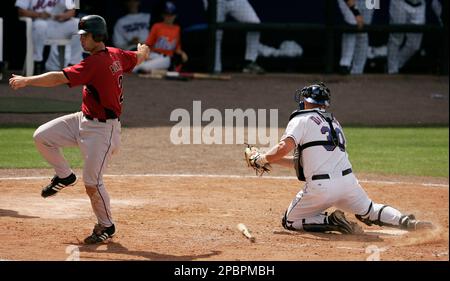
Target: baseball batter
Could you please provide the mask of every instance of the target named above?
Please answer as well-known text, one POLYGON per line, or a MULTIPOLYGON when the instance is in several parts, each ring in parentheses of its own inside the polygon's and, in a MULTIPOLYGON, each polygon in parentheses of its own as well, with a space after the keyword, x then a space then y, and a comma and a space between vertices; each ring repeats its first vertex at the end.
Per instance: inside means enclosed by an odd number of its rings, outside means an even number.
POLYGON ((432 228, 432 223, 416 220, 414 215, 405 215, 393 207, 377 203, 371 200, 361 186, 352 171, 352 167, 346 151, 346 141, 342 127, 334 116, 326 110, 330 102, 330 91, 322 82, 305 87, 296 93, 296 100, 299 104, 300 108, 292 113, 284 134, 279 143, 264 154, 254 149, 246 153, 247 159, 253 168, 261 172, 269 168, 272 163, 294 168, 300 181, 306 181, 304 188, 297 195, 288 207, 282 220, 283 227, 289 230, 300 230, 318 232, 337 231, 343 233, 353 233, 361 231, 357 224, 347 221, 342 210, 355 214, 357 219, 368 225, 386 226, 409 230, 432 228), (329 215, 324 210, 335 206, 338 210, 329 215), (293 158, 286 156, 291 150, 295 150, 293 158))
MULTIPOLYGON (((224 22, 227 15, 231 15, 235 19, 240 22, 251 23, 260 23, 260 20, 253 8, 247 0, 217 0, 217 22, 224 22)), ((246 50, 245 55, 246 65, 242 72, 253 73, 264 73, 264 69, 255 63, 258 56, 258 52, 260 33, 258 32, 248 32, 246 40, 246 50)), ((214 72, 221 72, 222 70, 221 47, 223 35, 223 31, 219 29, 216 33, 216 42, 215 57, 214 72)), ((208 7, 208 0, 203 0, 206 11, 208 7)))
POLYGON ((151 16, 149 13, 140 13, 139 10, 140 0, 127 0, 126 5, 129 13, 118 20, 114 27, 113 38, 114 45, 119 48, 129 50, 136 48, 137 43, 141 42, 145 42, 148 34, 151 16))
MULTIPOLYGON (((46 39, 71 39, 70 46, 66 46, 65 65, 72 64, 76 64, 80 62, 82 58, 82 49, 76 36, 72 35, 76 33, 79 19, 75 18, 74 1, 58 0, 17 0, 15 5, 19 8, 19 16, 30 17, 33 19, 32 29, 33 53, 33 58, 35 62, 35 67, 36 73, 40 74, 43 70, 43 52, 46 39)), ((57 46, 51 46, 50 53, 44 67, 48 70, 60 70, 57 46)))
MULTIPOLYGON (((369 44, 369 38, 367 33, 344 33, 342 36, 341 53, 340 66, 344 73, 359 74, 363 74, 365 63, 366 63, 369 44)), ((361 28, 366 24, 370 24, 373 16, 373 9, 368 9, 365 4, 366 0, 339 0, 338 4, 344 18, 345 22, 351 25, 355 25, 361 28)))
POLYGON ((79 30, 81 45, 91 55, 78 64, 65 68, 61 71, 49 72, 41 75, 28 77, 13 75, 9 82, 11 87, 16 90, 26 86, 49 87, 66 84, 70 87, 83 85, 81 112, 60 117, 42 125, 34 133, 34 138, 37 149, 50 165, 54 167, 56 175, 52 179, 50 184, 43 188, 41 195, 45 198, 54 195, 65 187, 76 184, 76 177, 61 152, 59 148, 78 145, 84 158, 83 179, 86 191, 90 198, 91 204, 98 221, 94 228, 93 233, 83 241, 88 244, 99 243, 115 235, 115 226, 111 213, 109 196, 103 182, 103 174, 112 154, 119 150, 120 142, 120 133, 121 129, 120 118, 124 97, 122 88, 124 73, 131 72, 134 67, 148 57, 149 51, 148 46, 139 44, 136 51, 126 51, 116 48, 106 47, 104 43, 107 39, 107 29, 105 20, 101 17, 96 15, 89 15, 82 18, 79 23, 79 30))
MULTIPOLYGON (((391 33, 388 40, 388 74, 396 74, 416 52, 420 49, 422 38, 422 33, 391 33)), ((391 0, 389 8, 390 20, 390 24, 412 24, 421 25, 425 24, 426 17, 426 9, 425 0, 391 0)))

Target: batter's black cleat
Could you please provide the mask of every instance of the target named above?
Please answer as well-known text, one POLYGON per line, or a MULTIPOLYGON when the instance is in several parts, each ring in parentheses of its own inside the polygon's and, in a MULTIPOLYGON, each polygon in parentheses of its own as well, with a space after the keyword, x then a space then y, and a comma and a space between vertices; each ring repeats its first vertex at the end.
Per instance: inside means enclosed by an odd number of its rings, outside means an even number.
POLYGON ((434 225, 431 222, 416 220, 415 216, 411 214, 404 218, 402 223, 400 224, 400 228, 405 230, 412 231, 421 230, 434 229, 434 225))
POLYGON ((75 185, 77 179, 75 175, 73 173, 67 177, 62 179, 55 175, 51 181, 51 183, 42 189, 41 196, 45 198, 55 195, 57 193, 67 186, 71 186, 75 185))
POLYGON ((105 227, 100 225, 101 224, 96 224, 91 235, 84 239, 84 243, 87 244, 94 244, 101 243, 111 238, 115 235, 115 226, 114 224, 109 227, 105 227))

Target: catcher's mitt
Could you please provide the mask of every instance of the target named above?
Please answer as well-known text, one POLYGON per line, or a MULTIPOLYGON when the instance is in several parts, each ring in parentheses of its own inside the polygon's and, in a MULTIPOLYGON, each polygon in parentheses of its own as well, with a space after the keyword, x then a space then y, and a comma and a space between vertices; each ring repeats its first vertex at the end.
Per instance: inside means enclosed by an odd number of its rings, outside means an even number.
POLYGON ((249 167, 253 168, 258 176, 263 176, 264 172, 268 173, 271 171, 271 167, 269 163, 261 163, 262 156, 258 148, 253 146, 248 145, 245 149, 244 154, 245 160, 248 166, 249 167))

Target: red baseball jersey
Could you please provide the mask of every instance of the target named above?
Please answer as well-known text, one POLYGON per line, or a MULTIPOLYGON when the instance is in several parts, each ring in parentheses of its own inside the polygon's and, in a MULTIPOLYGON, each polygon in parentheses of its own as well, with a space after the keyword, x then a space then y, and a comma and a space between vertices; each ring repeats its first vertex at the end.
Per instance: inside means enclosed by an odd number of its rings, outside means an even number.
POLYGON ((146 45, 150 47, 152 51, 160 53, 169 56, 173 56, 175 51, 181 50, 180 35, 180 26, 176 25, 169 25, 161 22, 159 23, 155 23, 152 28, 146 41, 146 45))
POLYGON ((137 57, 136 52, 122 50, 117 48, 107 47, 106 49, 90 56, 83 60, 78 64, 64 68, 63 72, 69 81, 69 87, 84 85, 82 93, 82 112, 94 118, 103 119, 117 118, 122 114, 123 90, 122 85, 123 73, 131 72, 137 63, 137 57))

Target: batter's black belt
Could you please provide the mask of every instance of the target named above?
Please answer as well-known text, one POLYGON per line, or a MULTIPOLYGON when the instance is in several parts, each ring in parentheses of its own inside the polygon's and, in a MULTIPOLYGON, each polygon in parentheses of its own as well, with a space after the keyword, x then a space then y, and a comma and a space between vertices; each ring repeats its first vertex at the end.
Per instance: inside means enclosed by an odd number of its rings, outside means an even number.
POLYGON ((83 114, 84 117, 89 120, 96 121, 104 123, 108 122, 107 121, 107 120, 111 120, 118 119, 116 120, 120 121, 120 118, 116 118, 104 119, 95 118, 89 115, 85 114, 83 114))
MULTIPOLYGON (((329 174, 320 174, 318 175, 313 175, 311 179, 314 180, 330 179, 330 178, 329 174)), ((342 176, 345 176, 351 173, 352 173, 352 169, 350 168, 342 171, 342 176)))

